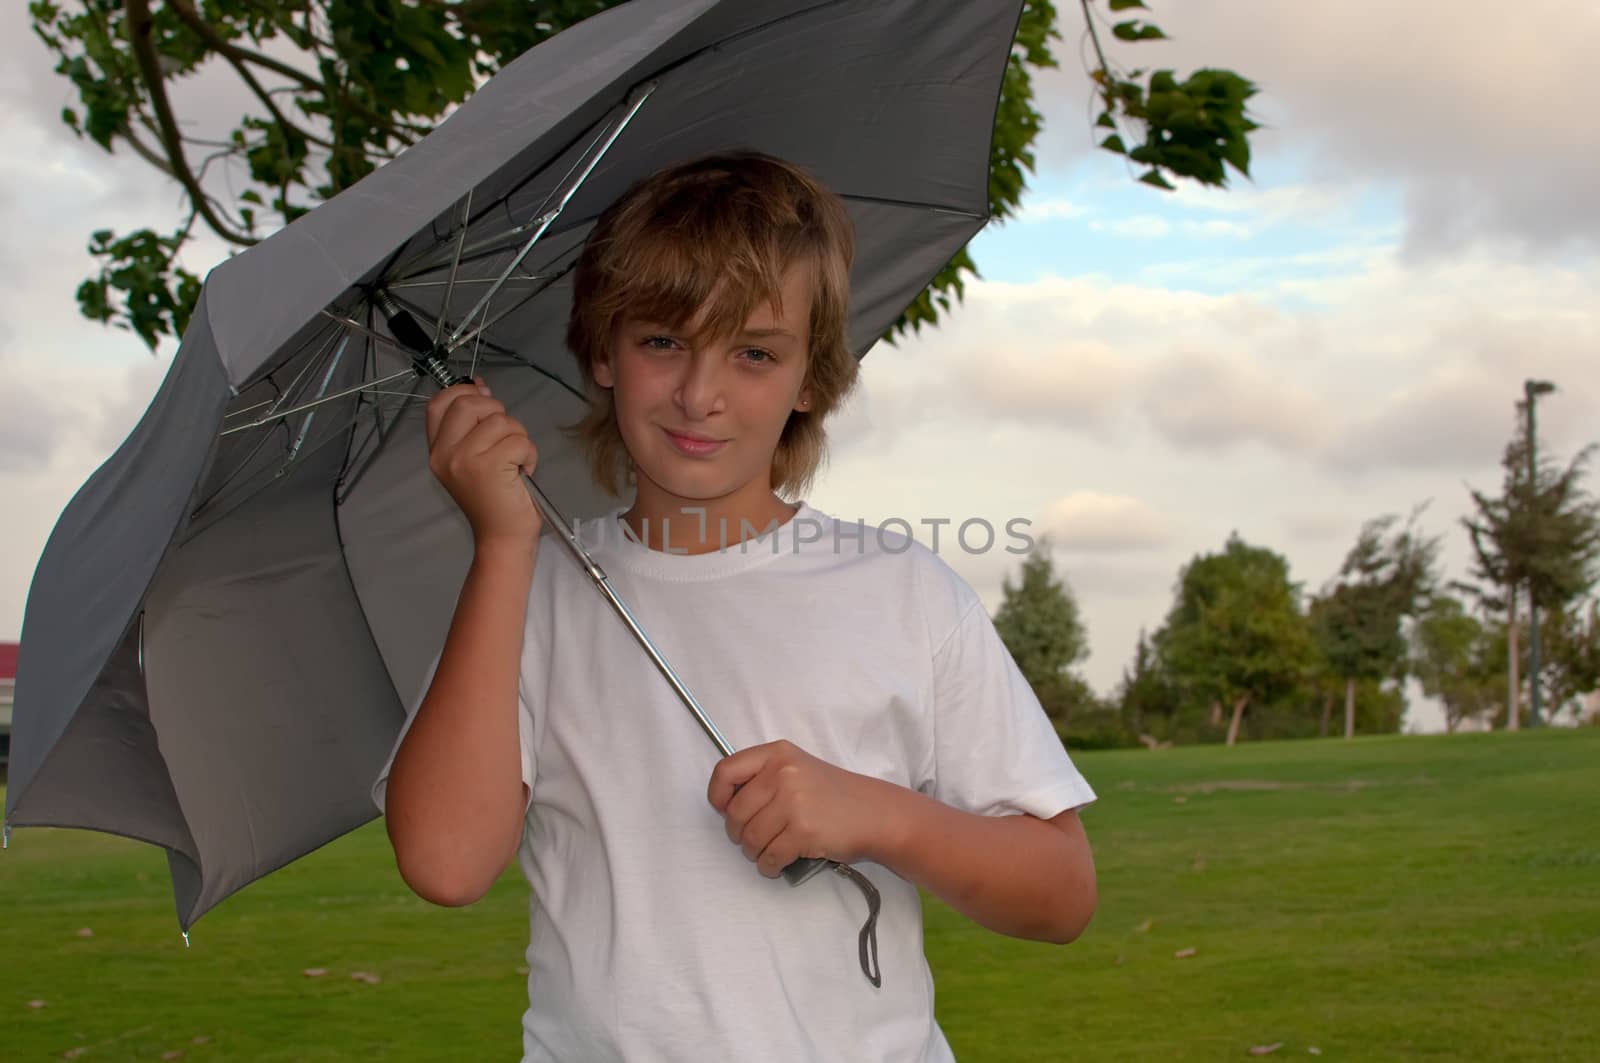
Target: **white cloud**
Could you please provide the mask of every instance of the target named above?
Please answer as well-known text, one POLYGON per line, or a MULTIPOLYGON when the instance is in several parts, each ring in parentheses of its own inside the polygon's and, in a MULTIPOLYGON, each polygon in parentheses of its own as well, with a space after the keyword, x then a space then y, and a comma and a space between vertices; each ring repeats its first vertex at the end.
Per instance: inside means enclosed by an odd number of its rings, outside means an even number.
POLYGON ((0 378, 12 382, 0 390, 0 472, 30 472, 47 467, 58 447, 59 435, 67 426, 49 394, 19 374, 9 360, 0 361, 0 378))
POLYGON ((1063 198, 1040 199, 1025 199, 1021 208, 1013 217, 1015 221, 1024 224, 1081 217, 1088 213, 1088 208, 1063 198))
POLYGON ((1070 428, 1104 428, 1109 422, 1123 399, 1133 372, 1117 351, 1102 343, 1069 341, 1057 344, 1001 344, 990 354, 966 358, 956 373, 957 390, 952 393, 996 416, 1070 428))
POLYGON ((1170 223, 1164 219, 1154 215, 1140 215, 1111 221, 1095 221, 1090 224, 1091 230, 1134 239, 1156 239, 1168 235, 1172 229, 1170 223))
POLYGON ((1255 229, 1249 224, 1223 220, 1199 221, 1184 221, 1181 226, 1182 231, 1187 235, 1209 238, 1219 237, 1223 238, 1246 239, 1254 235, 1255 229))
MULTIPOLYGON (((1229 67, 1255 80, 1263 92, 1252 103, 1267 125, 1256 136, 1256 175, 1269 174, 1291 155, 1330 185, 1368 187, 1381 183, 1402 190, 1407 226, 1405 248, 1410 255, 1448 255, 1489 237, 1531 250, 1600 245, 1600 216, 1592 208, 1593 189, 1600 186, 1600 126, 1588 120, 1577 86, 1588 85, 1593 56, 1600 43, 1600 6, 1560 0, 1533 0, 1511 7, 1486 0, 1431 0, 1402 4, 1371 0, 1319 5, 1285 4, 1270 0, 1193 0, 1157 11, 1156 19, 1172 41, 1113 46, 1113 55, 1132 67, 1229 67)), ((1070 58, 1064 59, 1061 102, 1047 113, 1069 139, 1080 127, 1086 79, 1070 58)))
POLYGON ((1038 529, 1040 534, 1047 535, 1055 546, 1068 550, 1087 553, 1118 553, 1168 545, 1173 542, 1173 525, 1169 519, 1140 500, 1129 496, 1103 494, 1091 491, 1078 491, 1052 502, 1045 510, 1038 529))
POLYGON ((1183 447, 1223 450, 1248 441, 1291 452, 1305 452, 1318 446, 1328 431, 1326 414, 1305 388, 1273 374, 1246 356, 1221 354, 1212 350, 1180 353, 1152 370, 1143 388, 1142 407, 1157 431, 1172 444, 1183 447))
POLYGON ((1283 526, 1293 540, 1302 542, 1341 541, 1354 536, 1353 523, 1350 513, 1312 510, 1285 514, 1282 518, 1283 526))

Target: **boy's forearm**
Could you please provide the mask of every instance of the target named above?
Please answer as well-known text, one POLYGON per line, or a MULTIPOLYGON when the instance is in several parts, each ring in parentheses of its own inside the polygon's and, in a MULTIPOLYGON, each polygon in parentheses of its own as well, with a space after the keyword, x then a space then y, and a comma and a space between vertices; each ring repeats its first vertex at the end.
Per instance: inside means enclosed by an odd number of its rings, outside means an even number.
POLYGON ((951 907, 991 930, 1020 938, 1065 943, 1075 940, 1086 928, 1097 905, 1096 881, 1091 849, 1075 814, 1067 813, 1051 822, 1027 815, 982 816, 955 809, 921 793, 885 782, 883 786, 883 836, 871 858, 934 894, 951 907))
POLYGON ((523 632, 537 543, 479 544, 460 595, 441 657, 428 691, 393 762, 387 787, 386 821, 401 875, 416 893, 436 903, 452 905, 469 904, 485 893, 516 852, 524 813, 518 721, 518 685, 523 632))

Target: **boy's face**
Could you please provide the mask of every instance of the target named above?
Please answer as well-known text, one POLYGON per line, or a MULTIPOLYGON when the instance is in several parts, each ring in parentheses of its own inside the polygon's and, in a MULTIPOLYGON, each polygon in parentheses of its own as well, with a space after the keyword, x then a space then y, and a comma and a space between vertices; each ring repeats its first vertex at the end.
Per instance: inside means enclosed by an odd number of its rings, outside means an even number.
POLYGON ((625 316, 616 329, 609 358, 594 364, 595 382, 610 389, 623 441, 636 466, 640 500, 667 504, 724 500, 737 506, 741 500, 770 503, 772 458, 790 414, 810 400, 803 388, 808 358, 812 275, 808 266, 791 267, 782 278, 782 314, 769 303, 760 306, 736 335, 718 338, 700 336, 703 307, 681 328, 625 316))

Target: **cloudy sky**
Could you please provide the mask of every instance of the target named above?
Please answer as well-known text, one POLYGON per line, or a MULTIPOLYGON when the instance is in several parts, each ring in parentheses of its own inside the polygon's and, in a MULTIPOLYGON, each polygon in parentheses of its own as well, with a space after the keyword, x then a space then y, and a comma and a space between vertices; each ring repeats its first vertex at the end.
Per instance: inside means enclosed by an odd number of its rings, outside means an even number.
MULTIPOLYGON (((1600 48, 1600 5, 1530 0, 1513 9, 1484 0, 1286 5, 1265 0, 1192 0, 1151 5, 1173 41, 1121 49, 1124 65, 1233 68, 1260 83, 1254 180, 1225 189, 1162 193, 1137 184, 1121 160, 1095 149, 1076 31, 1060 47, 1061 68, 1038 85, 1047 122, 1024 215, 979 236, 973 251, 984 277, 941 329, 868 356, 860 394, 838 423, 833 460, 810 500, 844 519, 948 521, 938 551, 994 605, 1018 558, 999 548, 967 554, 949 531, 971 517, 1002 527, 1017 517, 1054 536, 1057 564, 1078 595, 1091 633, 1087 678, 1103 692, 1114 687, 1141 628, 1160 624, 1182 563, 1221 546, 1230 532, 1282 552, 1308 591, 1330 578, 1364 520, 1429 503, 1422 525, 1444 537, 1448 575, 1465 577, 1467 485, 1493 489, 1524 378, 1550 378, 1560 389, 1539 406, 1544 445, 1563 458, 1600 434, 1600 212, 1600 128, 1588 61, 1600 48)), ((149 356, 135 339, 80 320, 72 291, 89 270, 88 232, 176 221, 179 196, 144 166, 76 141, 57 118, 71 97, 15 4, 1 14, 0 211, 0 381, 0 639, 18 637, 32 568, 56 517, 78 485, 122 441, 167 370, 171 348, 149 356)), ((1434 730, 1438 718, 1424 705, 1410 725, 1434 730)))

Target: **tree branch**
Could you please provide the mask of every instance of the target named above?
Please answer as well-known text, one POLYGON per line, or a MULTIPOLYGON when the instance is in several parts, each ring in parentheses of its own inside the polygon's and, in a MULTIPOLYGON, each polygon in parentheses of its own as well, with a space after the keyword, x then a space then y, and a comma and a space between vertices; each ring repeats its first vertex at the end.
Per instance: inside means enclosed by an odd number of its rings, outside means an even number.
POLYGON ((1100 68, 1109 80, 1112 76, 1108 61, 1095 28, 1093 11, 1091 9, 1089 0, 1080 0, 1085 20, 1085 26, 1099 61, 1100 68))
POLYGON ((318 91, 324 87, 320 81, 289 65, 264 54, 240 47, 223 37, 208 23, 204 20, 187 0, 167 0, 168 5, 183 23, 197 34, 206 44, 233 63, 237 69, 242 62, 254 63, 294 81, 307 91, 318 91))
MULTIPOLYGON (((220 35, 201 17, 188 0, 167 0, 176 15, 208 45, 230 62, 267 106, 273 110, 274 119, 291 128, 296 128, 281 115, 267 98, 269 94, 245 71, 244 63, 254 63, 290 79, 307 91, 329 95, 329 85, 267 55, 240 47, 220 35)), ((388 135, 408 144, 413 141, 401 132, 402 128, 410 129, 409 123, 397 123, 344 93, 340 95, 350 107, 388 135)), ((338 150, 334 144, 320 141, 297 129, 306 138, 332 150, 338 150)), ((313 38, 313 45, 320 43, 313 38)))
POLYGON ((126 122, 118 133, 139 156, 161 172, 176 180, 177 175, 168 161, 153 149, 146 145, 137 137, 131 124, 126 122))
POLYGON ((212 230, 229 242, 242 246, 250 246, 258 241, 235 232, 213 212, 208 197, 187 164, 183 147, 183 138, 178 128, 166 93, 158 59, 150 38, 153 27, 148 0, 124 0, 129 42, 139 69, 146 83, 166 154, 174 176, 189 194, 193 205, 212 230))

